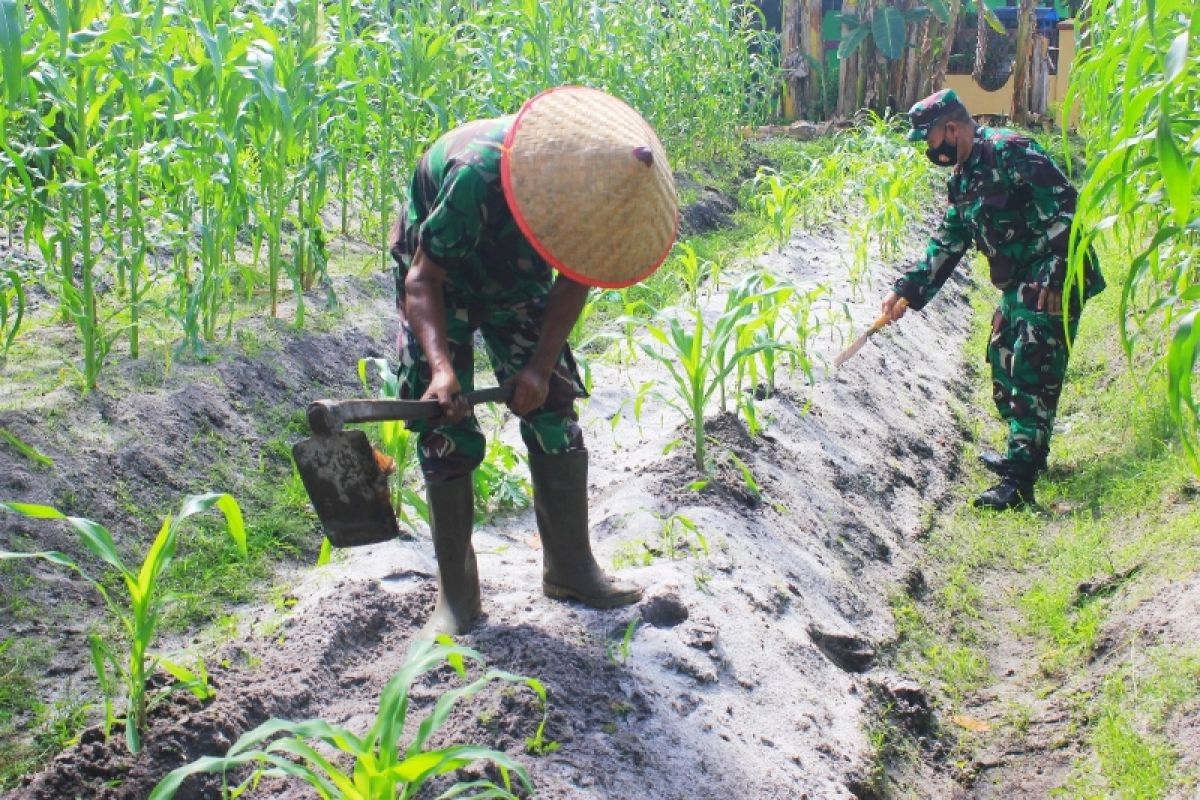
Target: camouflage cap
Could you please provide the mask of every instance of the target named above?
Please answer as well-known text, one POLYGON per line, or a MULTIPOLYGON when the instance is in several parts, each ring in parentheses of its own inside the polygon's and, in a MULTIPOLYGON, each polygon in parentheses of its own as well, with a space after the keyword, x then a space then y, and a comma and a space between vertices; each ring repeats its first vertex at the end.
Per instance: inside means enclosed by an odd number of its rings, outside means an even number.
POLYGON ((943 89, 915 103, 908 112, 912 128, 907 137, 911 141, 925 141, 930 128, 940 119, 947 114, 958 109, 965 111, 965 107, 952 89, 943 89))

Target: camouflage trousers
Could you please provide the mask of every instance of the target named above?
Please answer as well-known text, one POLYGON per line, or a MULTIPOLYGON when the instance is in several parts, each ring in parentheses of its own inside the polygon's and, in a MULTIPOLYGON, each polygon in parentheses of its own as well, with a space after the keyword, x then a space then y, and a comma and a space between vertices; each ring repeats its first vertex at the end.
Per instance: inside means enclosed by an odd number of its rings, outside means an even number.
POLYGON ((1004 292, 995 315, 987 350, 987 358, 991 368, 993 398, 1002 420, 1008 425, 1007 458, 1010 473, 1015 477, 1032 478, 1045 464, 1068 359, 1067 334, 1073 342, 1078 327, 1079 313, 1071 314, 1065 335, 1062 316, 1036 311, 1037 291, 1029 286, 1022 286, 1004 292))
MULTIPOLYGON (((463 392, 474 388, 474 340, 478 331, 499 385, 515 376, 532 355, 542 329, 545 301, 544 296, 520 304, 501 308, 446 308, 447 337, 452 364, 463 392)), ((583 435, 574 406, 574 398, 587 396, 569 347, 565 345, 550 379, 545 404, 521 418, 520 433, 530 453, 555 454, 585 450, 583 435)), ((427 484, 445 483, 470 474, 484 460, 487 442, 474 416, 468 416, 454 424, 435 426, 424 420, 409 421, 408 427, 419 435, 418 457, 427 484)), ((400 398, 417 399, 426 391, 432 376, 428 359, 401 312, 399 347, 400 398)))

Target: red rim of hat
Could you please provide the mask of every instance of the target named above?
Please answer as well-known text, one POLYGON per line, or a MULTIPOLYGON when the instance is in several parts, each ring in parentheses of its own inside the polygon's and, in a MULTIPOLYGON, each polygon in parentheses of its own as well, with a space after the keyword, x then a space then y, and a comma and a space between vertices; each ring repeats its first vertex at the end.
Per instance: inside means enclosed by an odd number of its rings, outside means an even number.
POLYGON ((653 274, 668 257, 678 236, 679 224, 679 213, 676 209, 673 233, 660 257, 644 272, 628 280, 615 282, 596 279, 578 273, 555 256, 537 236, 517 203, 512 183, 510 154, 515 137, 526 114, 543 98, 560 91, 583 91, 607 94, 599 90, 584 86, 564 85, 543 91, 523 104, 504 139, 501 156, 501 181, 507 203, 519 228, 536 251, 555 269, 577 282, 600 288, 622 288, 638 283, 653 274))

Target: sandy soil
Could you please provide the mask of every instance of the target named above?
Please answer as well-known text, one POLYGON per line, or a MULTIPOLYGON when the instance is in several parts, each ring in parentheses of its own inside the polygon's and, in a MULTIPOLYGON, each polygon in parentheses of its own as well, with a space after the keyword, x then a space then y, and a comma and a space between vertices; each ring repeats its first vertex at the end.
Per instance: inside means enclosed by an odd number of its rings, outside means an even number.
MULTIPOLYGON (((593 358, 596 390, 581 412, 590 442, 593 545, 605 565, 622 544, 657 540, 658 515, 685 514, 705 532, 711 553, 622 570, 647 590, 636 607, 604 612, 543 598, 532 511, 498 517, 475 532, 486 618, 463 642, 481 651, 490 665, 539 678, 550 692, 549 738, 561 743, 557 752, 533 757, 523 747, 541 715, 524 697, 492 688, 456 712, 440 741, 472 741, 506 749, 528 766, 542 798, 778 799, 869 797, 872 754, 864 730, 874 686, 893 678, 875 665, 874 652, 894 635, 887 596, 914 578, 923 513, 940 502, 956 467, 958 440, 948 402, 966 390, 958 359, 971 311, 954 283, 931 315, 911 314, 835 373, 822 369, 813 388, 796 376, 758 405, 767 431, 753 439, 733 416, 711 416, 708 432, 749 466, 762 488, 761 498, 746 491, 732 470, 701 493, 685 488, 696 476, 685 446, 663 453, 682 421, 666 406, 648 404, 640 426, 628 417, 630 388, 662 374, 645 362, 622 367, 593 358), (605 645, 640 618, 626 662, 609 657, 605 645)), ((145 507, 167 509, 183 494, 210 488, 193 484, 197 467, 213 459, 250 457, 278 423, 315 397, 358 394, 355 360, 387 353, 393 333, 386 277, 354 279, 343 296, 347 320, 326 334, 275 329, 281 347, 261 360, 241 355, 207 365, 178 365, 161 387, 76 400, 64 391, 48 397, 4 396, 0 423, 56 459, 53 472, 35 470, 8 450, 0 449, 0 497, 58 504, 116 527, 134 521, 105 488, 121 481, 145 507)), ((287 578, 297 602, 270 631, 225 645, 232 666, 213 673, 218 696, 206 705, 180 696, 155 710, 142 755, 131 757, 117 736, 106 744, 95 730, 5 799, 143 798, 163 773, 202 754, 221 753, 241 732, 270 717, 313 717, 365 729, 384 683, 398 670, 409 642, 433 604, 435 567, 427 531, 415 538, 345 552, 323 569, 298 569, 287 578)), ((827 283, 861 330, 874 317, 886 275, 857 297, 843 279, 850 248, 842 231, 797 235, 784 252, 763 256, 759 264, 803 286, 827 283)), ((28 621, 3 635, 52 636, 61 646, 52 685, 85 668, 82 628, 55 631, 28 621)), ((65 532, 5 518, 0 546, 75 549, 65 532)), ((86 586, 60 578, 35 590, 92 609, 86 586)), ((274 782, 247 796, 282 798, 311 797, 302 785, 274 782)), ((814 350, 827 361, 845 344, 846 325, 822 334, 814 350)), ((417 706, 431 704, 447 671, 420 686, 417 706)), ((217 783, 196 781, 179 797, 217 797, 217 783)), ((278 612, 265 607, 249 614, 262 620, 278 612)), ((501 435, 516 442, 511 422, 501 435)))

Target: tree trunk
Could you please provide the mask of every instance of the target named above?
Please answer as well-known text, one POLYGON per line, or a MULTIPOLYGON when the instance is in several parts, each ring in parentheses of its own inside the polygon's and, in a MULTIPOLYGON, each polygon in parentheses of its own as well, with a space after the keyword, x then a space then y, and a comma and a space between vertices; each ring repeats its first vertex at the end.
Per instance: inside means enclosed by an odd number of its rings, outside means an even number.
POLYGON ((801 118, 820 118, 824 116, 824 47, 821 33, 822 13, 822 0, 784 0, 781 21, 782 56, 781 61, 784 82, 783 115, 786 121, 801 118))
POLYGON ((982 85, 983 70, 987 52, 988 27, 984 12, 984 0, 976 0, 976 26, 977 34, 975 60, 972 76, 977 84, 982 85))
POLYGON ((1020 0, 1016 38, 1016 49, 1013 75, 1014 79, 1014 87, 1011 117, 1014 122, 1021 125, 1027 125, 1029 121, 1031 67, 1033 47, 1033 34, 1036 0, 1020 0))
MULTIPOLYGON (((920 23, 910 26, 907 38, 908 46, 900 60, 886 64, 891 69, 888 97, 897 112, 905 112, 916 102, 943 87, 950 50, 959 24, 961 3, 957 0, 948 0, 947 7, 950 16, 948 22, 944 23, 934 16, 930 16, 920 23)), ((905 11, 921 5, 917 0, 904 0, 896 6, 905 11)))
POLYGON ((781 17, 781 67, 783 83, 783 94, 782 115, 785 122, 797 119, 802 102, 801 78, 796 76, 805 67, 802 56, 800 21, 802 17, 802 0, 784 0, 781 17))
MULTIPOLYGON (((848 117, 865 107, 881 112, 890 106, 894 112, 905 112, 917 101, 943 87, 951 47, 961 21, 962 0, 948 0, 949 20, 947 24, 933 17, 908 27, 904 54, 896 60, 888 60, 879 54, 872 37, 868 37, 849 58, 842 59, 839 81, 838 115, 848 117)), ((855 15, 869 25, 873 14, 888 0, 846 0, 843 13, 855 15)), ((919 0, 891 0, 892 4, 903 11, 920 6, 919 0)), ((843 38, 847 35, 847 28, 843 27, 843 38)))
POLYGON ((958 0, 951 0, 947 3, 950 14, 950 18, 944 37, 940 39, 932 39, 933 51, 937 54, 934 70, 930 76, 928 85, 924 87, 919 99, 943 87, 949 59, 962 19, 962 2, 958 0))
POLYGON ((809 61, 810 71, 806 94, 808 108, 812 110, 815 119, 826 117, 825 96, 826 61, 822 27, 823 21, 823 5, 821 0, 804 0, 804 12, 803 45, 809 61))
MULTIPOLYGON (((862 53, 865 49, 865 43, 849 57, 840 59, 838 100, 836 112, 839 117, 851 117, 861 106, 861 97, 858 92, 859 74, 859 67, 862 53)), ((858 0, 843 0, 843 14, 865 13, 865 6, 871 0, 865 0, 861 8, 858 0)), ((849 28, 843 24, 841 33, 843 40, 848 33, 849 28)))

